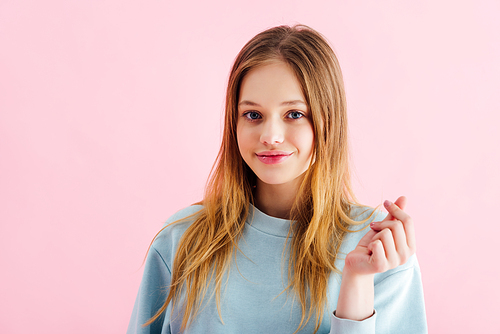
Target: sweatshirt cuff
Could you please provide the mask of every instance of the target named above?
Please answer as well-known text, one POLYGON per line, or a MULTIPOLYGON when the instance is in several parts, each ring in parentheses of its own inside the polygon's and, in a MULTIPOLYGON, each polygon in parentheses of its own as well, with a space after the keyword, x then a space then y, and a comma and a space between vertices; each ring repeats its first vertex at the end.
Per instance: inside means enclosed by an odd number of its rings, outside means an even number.
POLYGON ((368 318, 361 321, 357 321, 348 319, 344 319, 336 317, 335 310, 331 315, 331 323, 330 334, 375 334, 376 313, 375 309, 373 315, 368 318))

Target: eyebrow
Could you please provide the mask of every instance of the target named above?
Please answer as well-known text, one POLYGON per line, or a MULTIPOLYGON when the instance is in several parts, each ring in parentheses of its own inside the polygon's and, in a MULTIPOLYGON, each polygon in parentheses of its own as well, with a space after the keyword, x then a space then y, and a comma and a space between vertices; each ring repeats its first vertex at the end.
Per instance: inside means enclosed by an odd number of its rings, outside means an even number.
MULTIPOLYGON (((290 101, 285 101, 280 104, 280 106, 290 106, 302 104, 301 105, 307 106, 306 103, 301 100, 292 100, 290 101)), ((252 106, 261 107, 259 104, 251 101, 245 100, 243 100, 237 105, 242 106, 244 105, 248 106, 252 106)))

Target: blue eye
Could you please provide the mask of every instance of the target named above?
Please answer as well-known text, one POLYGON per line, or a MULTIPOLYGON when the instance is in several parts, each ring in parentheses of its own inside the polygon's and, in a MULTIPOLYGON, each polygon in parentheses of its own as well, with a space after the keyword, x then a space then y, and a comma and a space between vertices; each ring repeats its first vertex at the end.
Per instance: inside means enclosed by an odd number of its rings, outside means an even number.
POLYGON ((300 112, 296 111, 292 111, 286 116, 289 118, 294 119, 298 119, 304 117, 304 114, 300 112))
POLYGON ((246 112, 243 116, 251 120, 255 120, 260 118, 260 114, 256 112, 252 111, 248 111, 250 112, 246 112))

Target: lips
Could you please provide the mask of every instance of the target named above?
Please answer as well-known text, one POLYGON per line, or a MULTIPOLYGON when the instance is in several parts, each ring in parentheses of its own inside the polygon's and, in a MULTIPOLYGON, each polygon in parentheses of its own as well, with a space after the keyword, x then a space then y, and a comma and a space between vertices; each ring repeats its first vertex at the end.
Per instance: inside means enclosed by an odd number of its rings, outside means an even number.
POLYGON ((264 151, 262 152, 256 153, 257 158, 262 162, 266 164, 278 164, 283 162, 290 157, 293 153, 294 152, 276 151, 264 151))

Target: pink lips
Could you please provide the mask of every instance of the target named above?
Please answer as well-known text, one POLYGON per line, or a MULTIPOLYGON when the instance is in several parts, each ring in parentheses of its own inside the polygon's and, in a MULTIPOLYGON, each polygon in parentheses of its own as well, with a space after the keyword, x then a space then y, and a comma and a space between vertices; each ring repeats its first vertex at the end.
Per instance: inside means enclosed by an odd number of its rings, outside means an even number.
POLYGON ((262 162, 266 164, 277 164, 283 162, 293 154, 293 152, 275 151, 265 151, 257 153, 256 154, 257 158, 262 162))

